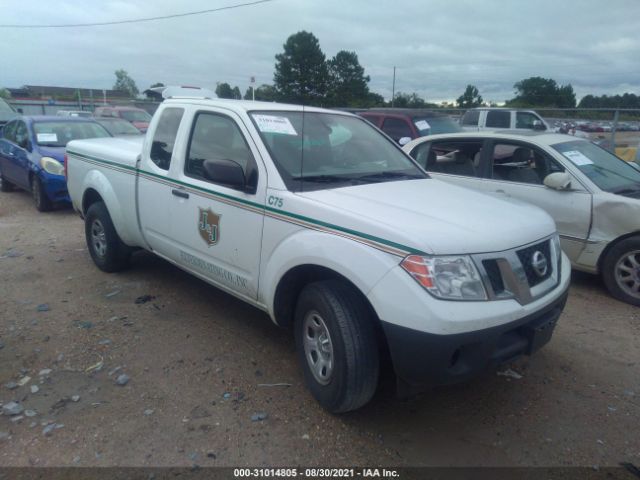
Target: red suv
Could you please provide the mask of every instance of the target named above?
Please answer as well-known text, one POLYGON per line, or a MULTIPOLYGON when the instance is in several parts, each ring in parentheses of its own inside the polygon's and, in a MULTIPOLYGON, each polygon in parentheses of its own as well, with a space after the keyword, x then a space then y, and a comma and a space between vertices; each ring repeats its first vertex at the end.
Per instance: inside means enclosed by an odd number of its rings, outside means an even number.
POLYGON ((117 106, 115 107, 97 107, 94 113, 94 117, 113 117, 125 119, 134 125, 139 130, 144 133, 145 133, 149 125, 151 119, 151 115, 143 109, 132 107, 117 106))
POLYGON ((401 145, 407 144, 410 140, 420 137, 433 134, 462 132, 462 130, 458 123, 448 116, 430 111, 419 109, 399 109, 389 108, 387 109, 369 110, 357 112, 357 114, 368 120, 401 145))

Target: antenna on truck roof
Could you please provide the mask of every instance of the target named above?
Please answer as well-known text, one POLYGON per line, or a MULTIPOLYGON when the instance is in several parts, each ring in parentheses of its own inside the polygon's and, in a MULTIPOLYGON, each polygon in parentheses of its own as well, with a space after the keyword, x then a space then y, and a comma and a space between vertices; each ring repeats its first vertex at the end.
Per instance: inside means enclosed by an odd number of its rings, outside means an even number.
POLYGON ((148 89, 161 94, 164 99, 175 98, 195 98, 214 99, 218 97, 213 91, 194 86, 165 86, 161 87, 155 87, 148 89))

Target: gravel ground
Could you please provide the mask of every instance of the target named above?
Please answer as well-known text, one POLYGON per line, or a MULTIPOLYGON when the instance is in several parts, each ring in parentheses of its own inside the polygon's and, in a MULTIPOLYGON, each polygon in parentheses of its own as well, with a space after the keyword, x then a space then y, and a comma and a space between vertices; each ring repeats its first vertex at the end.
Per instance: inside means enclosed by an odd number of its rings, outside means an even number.
POLYGON ((27 193, 0 193, 0 401, 7 412, 0 417, 0 466, 188 466, 357 465, 613 466, 625 461, 640 465, 640 309, 610 299, 598 278, 575 274, 568 303, 551 343, 534 356, 509 365, 519 379, 490 372, 470 383, 434 390, 408 402, 396 401, 391 388, 383 388, 366 408, 337 417, 322 411, 303 386, 290 334, 275 327, 263 313, 211 287, 148 253, 136 254, 132 268, 120 274, 105 274, 93 266, 85 246, 82 221, 68 209, 39 215, 27 193), (25 409, 20 415, 8 415, 10 408, 25 409))

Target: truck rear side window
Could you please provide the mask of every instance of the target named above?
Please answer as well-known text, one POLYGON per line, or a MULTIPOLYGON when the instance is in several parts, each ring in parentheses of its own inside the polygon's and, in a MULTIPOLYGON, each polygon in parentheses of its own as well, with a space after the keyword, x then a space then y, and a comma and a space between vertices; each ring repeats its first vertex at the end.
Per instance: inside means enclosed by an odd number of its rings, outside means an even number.
POLYGON ((172 154, 178 130, 184 111, 182 108, 166 108, 162 113, 159 121, 154 133, 150 156, 151 160, 160 168, 164 170, 169 170, 172 154))
POLYGON ((499 128, 510 128, 510 111, 502 111, 492 110, 487 113, 486 122, 486 127, 499 128))

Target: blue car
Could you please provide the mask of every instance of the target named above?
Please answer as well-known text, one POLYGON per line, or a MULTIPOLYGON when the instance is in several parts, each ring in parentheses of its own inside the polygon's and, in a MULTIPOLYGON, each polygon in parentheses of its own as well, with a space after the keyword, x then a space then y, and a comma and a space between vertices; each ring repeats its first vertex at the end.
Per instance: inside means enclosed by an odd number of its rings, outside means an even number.
POLYGON ((0 191, 7 192, 16 187, 32 192, 35 205, 39 211, 50 211, 56 203, 70 203, 64 172, 65 145, 71 140, 111 136, 106 129, 91 119, 75 117, 45 116, 20 116, 7 123, 2 130, 0 141, 0 191))

